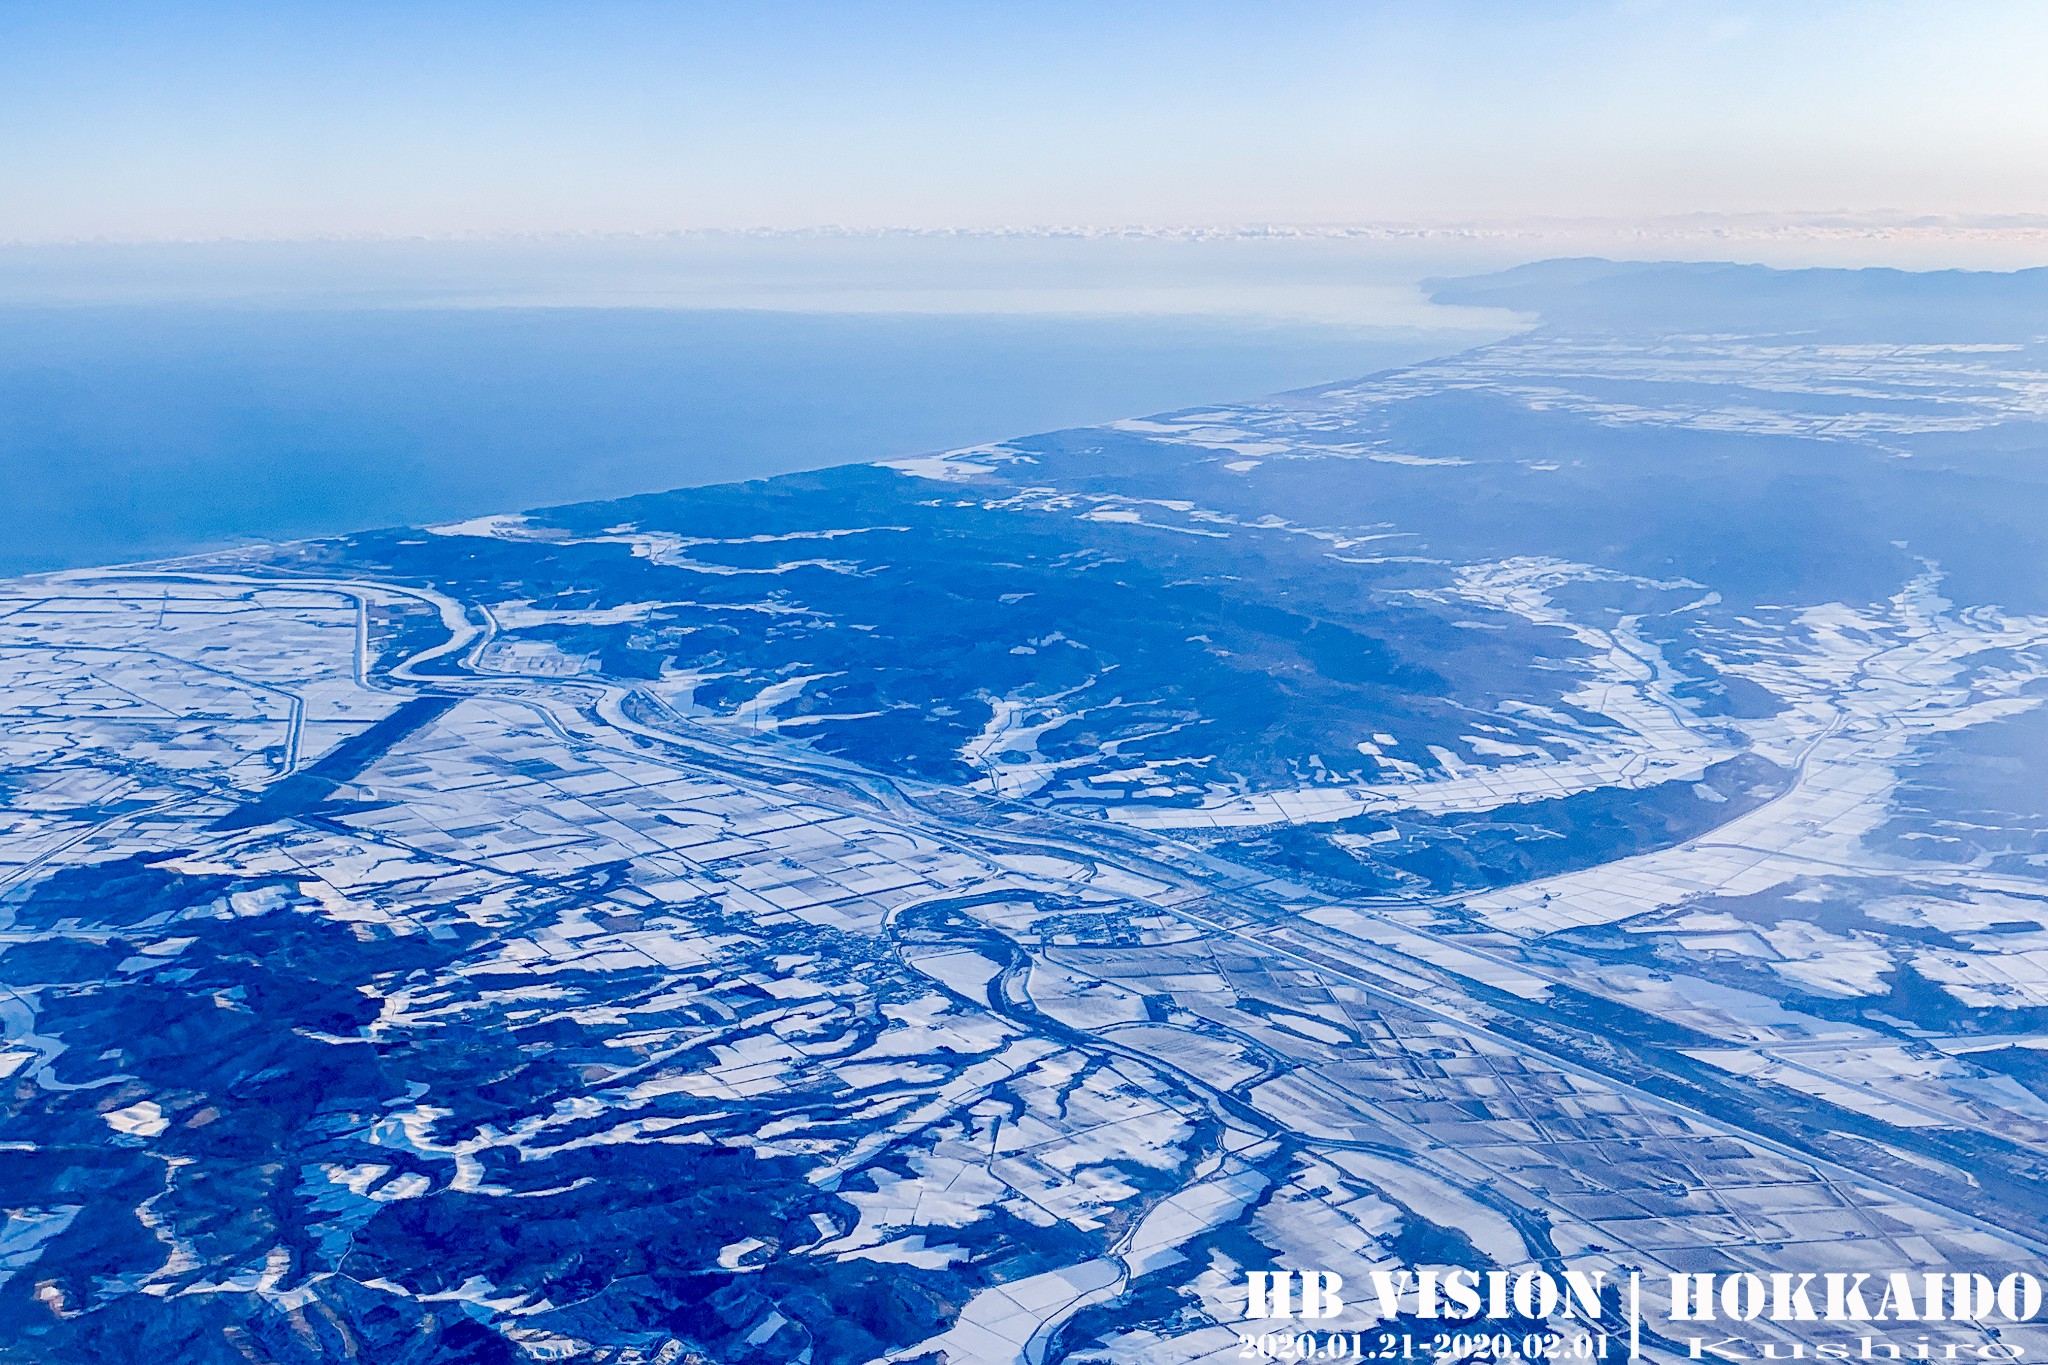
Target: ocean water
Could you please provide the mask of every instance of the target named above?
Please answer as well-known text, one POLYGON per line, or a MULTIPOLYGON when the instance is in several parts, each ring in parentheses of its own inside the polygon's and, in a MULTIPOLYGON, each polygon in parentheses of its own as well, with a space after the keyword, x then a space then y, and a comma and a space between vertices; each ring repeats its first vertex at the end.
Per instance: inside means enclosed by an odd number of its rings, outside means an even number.
POLYGON ((1375 328, 1315 321, 1261 322, 1242 318, 874 313, 577 307, 399 308, 178 304, 0 307, 0 575, 155 558, 237 543, 433 521, 904 455, 1316 384, 1451 352, 1485 339, 1469 329, 1375 328))

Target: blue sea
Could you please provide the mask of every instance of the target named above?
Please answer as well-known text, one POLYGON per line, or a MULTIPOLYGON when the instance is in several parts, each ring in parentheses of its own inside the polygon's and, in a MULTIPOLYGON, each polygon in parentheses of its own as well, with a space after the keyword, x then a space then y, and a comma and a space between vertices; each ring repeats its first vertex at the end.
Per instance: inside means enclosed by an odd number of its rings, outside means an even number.
POLYGON ((1470 332, 1376 331, 1338 324, 1214 318, 833 313, 585 307, 442 308, 232 307, 172 303, 137 306, 17 306, 0 310, 0 575, 161 557, 244 541, 299 537, 735 480, 927 451, 1308 385, 1396 365, 1471 344, 1470 332))

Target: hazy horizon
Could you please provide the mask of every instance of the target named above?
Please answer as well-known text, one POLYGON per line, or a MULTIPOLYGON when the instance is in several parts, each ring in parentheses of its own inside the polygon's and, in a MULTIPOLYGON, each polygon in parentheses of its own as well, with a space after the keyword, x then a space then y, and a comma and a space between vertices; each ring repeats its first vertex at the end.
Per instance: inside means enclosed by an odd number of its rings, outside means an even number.
POLYGON ((2019 0, 1927 5, 1828 0, 1792 7, 1751 1, 1577 0, 1537 7, 1490 0, 1418 5, 1301 0, 1252 8, 1212 3, 846 6, 809 0, 675 6, 632 0, 313 4, 210 0, 168 8, 130 1, 63 7, 0 2, 0 174, 13 193, 0 215, 0 240, 659 231, 690 228, 1306 223, 1473 223, 1555 218, 1639 222, 1677 215, 1999 216, 2048 214, 2048 12, 2019 0))

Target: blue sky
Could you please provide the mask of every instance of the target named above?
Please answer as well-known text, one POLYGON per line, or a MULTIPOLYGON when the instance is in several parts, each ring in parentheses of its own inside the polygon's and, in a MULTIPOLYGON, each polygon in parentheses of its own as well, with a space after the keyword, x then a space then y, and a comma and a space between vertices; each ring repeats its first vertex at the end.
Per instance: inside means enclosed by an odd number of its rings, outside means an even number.
POLYGON ((1715 2, 1174 3, 650 3, 645 0, 98 3, 0 0, 0 241, 622 231, 728 227, 1318 223, 1731 213, 2048 214, 2048 6, 2026 0, 1715 2))

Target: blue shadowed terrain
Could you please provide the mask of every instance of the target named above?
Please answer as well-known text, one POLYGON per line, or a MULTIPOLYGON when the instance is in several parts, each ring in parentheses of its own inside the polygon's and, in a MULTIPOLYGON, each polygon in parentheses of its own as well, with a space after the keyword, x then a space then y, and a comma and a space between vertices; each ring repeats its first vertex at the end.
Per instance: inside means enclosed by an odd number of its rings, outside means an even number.
MULTIPOLYGON (((100 366, 112 315, 49 314, 9 364, 51 448, 121 450, 211 533, 398 505, 439 517, 606 485, 582 502, 223 550, 171 564, 0 581, 0 1359, 47 1362, 705 1365, 1158 1365, 1235 1356, 1249 1272, 1315 1264, 1352 1286, 1338 1318, 1311 1320, 1326 1359, 1472 1330, 1414 1275, 1566 1268, 1643 1290, 1651 1346, 1676 1275, 2038 1275, 2048 1236, 2048 392, 2038 277, 1570 263, 1440 284, 1438 297, 1541 313, 1543 326, 1443 357, 1247 400, 1252 372, 1335 362, 1337 338, 1175 325, 581 313, 126 315, 127 368, 100 366), (975 443, 1032 404, 1126 406, 1139 383, 1218 385, 1198 406, 975 443), (264 451, 270 490, 230 471, 264 451), (185 467, 148 466, 172 432, 185 467)), ((1963 1360, 1988 1323, 1743 1319, 1767 1360, 1896 1329, 1963 1360)), ((1529 1308, 1484 1322, 1535 1363, 1589 1324, 1529 1308)), ((2048 1322, 1997 1320, 2014 1360, 2048 1352, 2048 1322)))

